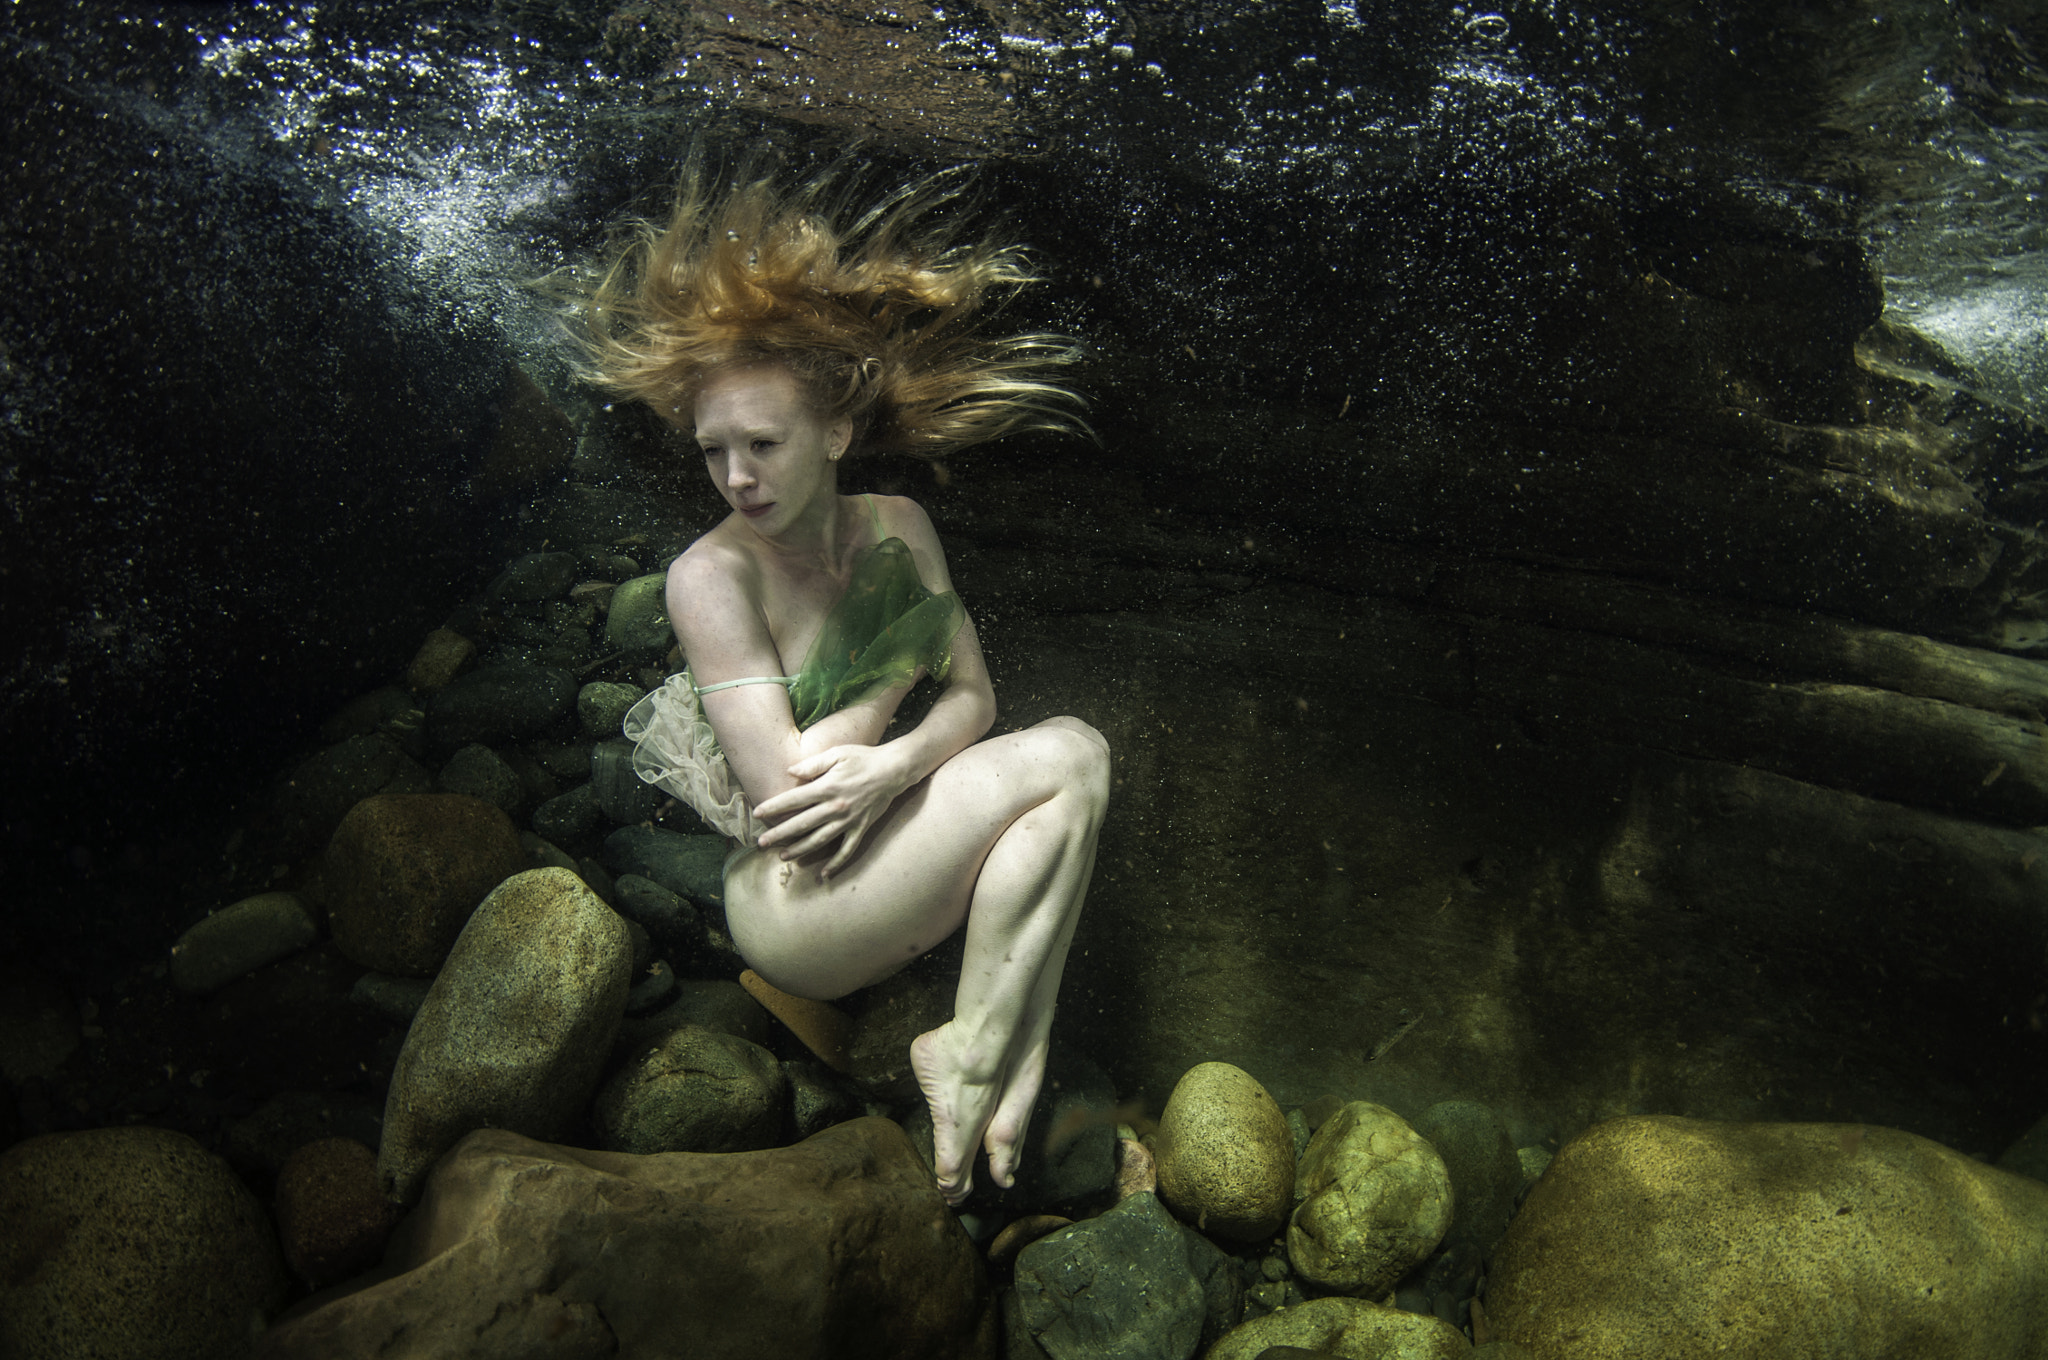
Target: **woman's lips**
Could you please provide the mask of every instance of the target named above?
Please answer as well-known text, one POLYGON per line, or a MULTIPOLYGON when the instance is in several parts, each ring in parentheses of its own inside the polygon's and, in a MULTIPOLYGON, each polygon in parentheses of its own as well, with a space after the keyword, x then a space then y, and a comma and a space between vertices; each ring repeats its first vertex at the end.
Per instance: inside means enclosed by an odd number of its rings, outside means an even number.
POLYGON ((754 506, 740 507, 740 512, 750 518, 758 517, 768 511, 775 503, 770 502, 754 506))

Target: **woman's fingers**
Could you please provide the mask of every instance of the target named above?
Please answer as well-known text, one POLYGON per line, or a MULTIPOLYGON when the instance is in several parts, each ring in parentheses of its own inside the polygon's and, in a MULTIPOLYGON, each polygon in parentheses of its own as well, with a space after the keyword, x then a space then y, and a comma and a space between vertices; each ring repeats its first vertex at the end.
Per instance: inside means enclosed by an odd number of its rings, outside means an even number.
POLYGON ((842 839, 840 848, 821 870, 821 878, 830 879, 853 857, 859 847, 866 827, 856 826, 847 830, 842 839))

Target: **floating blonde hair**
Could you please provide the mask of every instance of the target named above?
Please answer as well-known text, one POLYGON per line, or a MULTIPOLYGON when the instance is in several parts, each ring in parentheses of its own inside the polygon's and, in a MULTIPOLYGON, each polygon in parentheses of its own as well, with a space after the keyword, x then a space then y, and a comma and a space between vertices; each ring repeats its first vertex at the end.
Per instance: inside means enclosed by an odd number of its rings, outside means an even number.
POLYGON ((578 335, 588 357, 587 376, 604 390, 646 403, 673 425, 690 428, 697 391, 712 373, 731 365, 772 361, 787 364, 826 420, 852 419, 859 444, 931 458, 1020 429, 1089 433, 1078 396, 1049 378, 1079 354, 1064 337, 1038 334, 992 339, 976 335, 972 324, 985 303, 1035 281, 1020 246, 963 238, 958 213, 936 216, 963 197, 963 174, 945 171, 890 192, 847 225, 850 176, 830 171, 792 190, 749 170, 723 195, 712 194, 694 157, 682 178, 668 223, 630 220, 600 269, 581 284, 578 335))

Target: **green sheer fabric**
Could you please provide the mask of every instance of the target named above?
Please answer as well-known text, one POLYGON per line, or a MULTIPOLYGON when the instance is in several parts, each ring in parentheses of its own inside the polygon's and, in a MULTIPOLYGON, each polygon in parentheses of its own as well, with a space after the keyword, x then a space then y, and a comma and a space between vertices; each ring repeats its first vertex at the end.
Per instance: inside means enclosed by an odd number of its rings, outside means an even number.
POLYGON ((790 689, 790 702, 799 730, 895 685, 912 683, 921 668, 941 681, 949 670, 951 643, 965 618, 964 609, 956 593, 934 594, 920 582, 908 545, 893 536, 859 553, 847 591, 833 608, 790 689))

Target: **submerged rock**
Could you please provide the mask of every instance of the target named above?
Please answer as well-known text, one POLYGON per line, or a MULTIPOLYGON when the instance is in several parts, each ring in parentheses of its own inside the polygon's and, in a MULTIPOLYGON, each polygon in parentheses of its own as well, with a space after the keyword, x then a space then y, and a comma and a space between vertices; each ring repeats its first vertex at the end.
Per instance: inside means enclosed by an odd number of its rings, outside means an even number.
POLYGON ((397 1220, 397 1212, 380 1188, 375 1152, 353 1138, 327 1138, 299 1147, 278 1172, 275 1200, 277 1224, 286 1262, 314 1289, 323 1288, 375 1265, 397 1220))
POLYGON ((427 700, 425 729, 430 742, 443 752, 472 743, 492 744, 529 738, 538 734, 572 710, 577 689, 573 676, 567 671, 519 662, 502 662, 465 673, 427 700))
POLYGON ((1217 1272, 1218 1250, 1179 1223, 1151 1193, 1125 1197, 1108 1213, 1047 1234, 1022 1249, 1015 1262, 1020 1318, 1034 1340, 1055 1360, 1186 1360, 1195 1353, 1211 1316, 1210 1283, 1222 1286, 1225 1296, 1217 1301, 1219 1319, 1241 1301, 1241 1281, 1235 1299, 1228 1297, 1228 1282, 1236 1273, 1227 1264, 1217 1272))
POLYGON ((29 1138, 0 1157, 0 1355, 65 1360, 118 1356, 125 1360, 212 1360, 241 1353, 283 1292, 284 1276, 264 1210, 223 1161, 183 1134, 138 1125, 29 1138))
POLYGON ((1429 1108, 1415 1124, 1415 1131, 1430 1143, 1444 1163, 1453 1190, 1455 1210, 1444 1244, 1466 1248, 1471 1259, 1479 1259, 1490 1253, 1506 1228, 1525 1180, 1522 1163, 1505 1123, 1492 1108, 1474 1101, 1445 1101, 1429 1108))
POLYGON ((674 641, 664 602, 665 574, 657 573, 636 577, 618 584, 610 596, 605 633, 606 641, 612 649, 636 652, 662 652, 674 641))
POLYGON ((406 669, 406 685, 415 694, 423 696, 438 692, 454 680, 476 655, 476 645, 471 639, 449 628, 441 627, 434 630, 425 638, 406 669))
POLYGON ((357 804, 336 830, 326 855, 324 887, 334 942, 350 960, 384 972, 423 977, 435 974, 475 906, 492 890, 527 864, 514 827, 503 811, 477 799, 455 794, 380 795, 357 804))
POLYGON ((619 737, 625 713, 644 695, 637 685, 614 682, 596 681, 585 684, 578 693, 577 706, 579 721, 585 734, 600 741, 619 737))
POLYGON ((563 552, 536 552, 522 555, 509 562, 504 571, 487 586, 484 596, 494 602, 526 602, 558 599, 564 595, 575 581, 578 565, 575 554, 563 552))
POLYGON ((318 927, 311 912, 295 894, 277 891, 246 898, 207 916, 185 932, 171 950, 170 975, 174 986, 188 994, 202 994, 308 946, 318 938, 318 927))
POLYGON ((349 736, 299 763, 282 781, 266 814, 278 854, 289 859, 318 849, 354 807, 373 795, 425 793, 432 787, 431 775, 383 733, 349 736))
POLYGON ((509 813, 515 812, 527 799, 526 785, 516 770, 498 754, 480 743, 473 743, 456 750, 435 778, 437 791, 467 795, 481 799, 509 813))
POLYGON ((1596 1125, 1563 1148, 1522 1207, 1491 1264, 1485 1306, 1490 1337, 1521 1343, 1535 1356, 1604 1360, 1713 1352, 1771 1360, 1820 1355, 2018 1360, 2039 1355, 2048 1327, 2048 1186, 1986 1166, 1937 1143, 1894 1129, 1858 1125, 1717 1123, 1670 1117, 1630 1117, 1596 1125))
MULTIPOLYGON (((688 835, 656 827, 635 825, 615 830, 605 840, 606 859, 619 876, 638 875, 703 905, 723 907, 723 868, 728 846, 724 838, 712 835, 688 835)), ((651 932, 659 933, 653 924, 643 920, 651 932)))
POLYGON ((651 819, 665 796, 659 789, 641 780, 633 768, 633 744, 615 736, 618 730, 615 722, 609 731, 615 739, 599 741, 591 750, 590 771, 591 785, 604 816, 616 824, 631 825, 651 819))
POLYGON ((578 1114, 596 1083, 620 1022, 629 982, 630 943, 625 924, 569 871, 549 868, 518 874, 493 891, 467 924, 408 1033, 391 1080, 378 1165, 385 1192, 400 1204, 411 1201, 433 1161, 471 1130, 485 1126, 558 1136, 578 1114))
POLYGON ((1247 1322, 1222 1337, 1204 1360, 1259 1360, 1277 1348, 1299 1348, 1284 1353, 1358 1360, 1465 1360, 1473 1351, 1463 1334, 1437 1318, 1386 1307, 1359 1299, 1334 1297, 1306 1301, 1247 1322))
POLYGON ((496 1128, 472 1133, 436 1167, 405 1234, 386 1259, 395 1275, 276 1327, 258 1343, 263 1360, 372 1355, 392 1360, 440 1360, 454 1354, 553 1357, 833 1356, 837 1360, 994 1360, 995 1316, 983 1264, 899 1129, 884 1119, 845 1123, 794 1147, 726 1156, 621 1154, 548 1146, 496 1128))
POLYGON ((1432 1253, 1452 1223, 1454 1196, 1449 1174, 1436 1150, 1393 1111, 1367 1101, 1348 1102, 1315 1131, 1293 1186, 1297 1201, 1287 1232, 1289 1261, 1300 1275, 1326 1288, 1350 1294, 1379 1296, 1432 1253))
POLYGON ((1161 1116, 1157 1143, 1160 1196, 1179 1217, 1203 1231, 1240 1241, 1253 1241, 1272 1235, 1285 1219, 1295 1175, 1292 1137, 1284 1113, 1255 1078, 1228 1063, 1209 1062, 1189 1070, 1176 1085, 1161 1116))
POLYGON ((744 1039, 695 1026, 685 1026, 669 1033, 611 1077, 597 1101, 596 1118, 608 1149, 639 1154, 667 1152, 725 1153, 757 1150, 774 1144, 782 1128, 788 1089, 781 1067, 771 1052, 744 1039))

